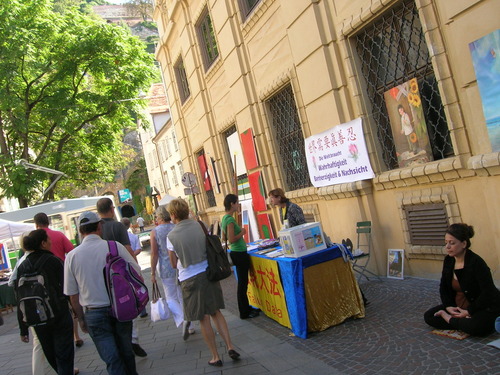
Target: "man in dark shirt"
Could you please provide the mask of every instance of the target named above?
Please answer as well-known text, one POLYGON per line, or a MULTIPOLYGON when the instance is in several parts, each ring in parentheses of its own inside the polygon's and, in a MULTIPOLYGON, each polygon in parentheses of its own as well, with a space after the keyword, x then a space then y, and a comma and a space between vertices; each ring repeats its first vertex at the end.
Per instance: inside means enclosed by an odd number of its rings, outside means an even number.
MULTIPOLYGON (((109 240, 116 241, 122 244, 134 258, 137 261, 135 254, 131 247, 127 230, 124 224, 114 219, 114 210, 115 208, 113 202, 110 198, 102 198, 98 200, 96 207, 99 215, 103 221, 102 224, 102 238, 105 240, 109 240)), ((133 321, 132 340, 132 345, 135 355, 142 357, 148 356, 143 348, 138 344, 138 328, 135 320, 133 321)))

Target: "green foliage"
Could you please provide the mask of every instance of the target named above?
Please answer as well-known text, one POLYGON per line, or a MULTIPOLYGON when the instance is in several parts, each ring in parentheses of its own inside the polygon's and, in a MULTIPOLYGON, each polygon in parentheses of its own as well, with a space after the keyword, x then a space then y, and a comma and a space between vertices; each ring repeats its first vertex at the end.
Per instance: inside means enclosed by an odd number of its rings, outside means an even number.
POLYGON ((124 4, 127 9, 130 15, 135 16, 141 17, 145 21, 151 20, 154 8, 153 7, 153 0, 129 0, 124 4))
POLYGON ((157 25, 155 22, 151 21, 143 21, 139 23, 139 25, 150 30, 156 31, 158 30, 157 25))
MULTIPOLYGON (((19 198, 22 206, 39 198, 41 187, 47 187, 56 176, 23 168, 15 164, 15 160, 21 159, 63 172, 67 175, 65 185, 84 186, 90 182, 110 180, 120 162, 122 128, 133 125, 130 114, 139 110, 142 101, 126 99, 135 98, 139 90, 148 87, 155 73, 152 56, 146 52, 144 43, 131 35, 129 30, 92 18, 78 11, 77 7, 69 7, 62 13, 53 10, 53 2, 48 0, 0 0, 0 84, 0 189, 5 196, 19 198)), ((45 196, 54 195, 54 191, 46 192, 45 196)))
POLYGON ((138 214, 142 213, 144 209, 144 204, 143 204, 145 192, 146 192, 145 187, 147 183, 148 179, 146 165, 144 159, 140 159, 136 166, 136 170, 133 171, 125 183, 125 187, 129 189, 132 193, 134 203, 138 214))

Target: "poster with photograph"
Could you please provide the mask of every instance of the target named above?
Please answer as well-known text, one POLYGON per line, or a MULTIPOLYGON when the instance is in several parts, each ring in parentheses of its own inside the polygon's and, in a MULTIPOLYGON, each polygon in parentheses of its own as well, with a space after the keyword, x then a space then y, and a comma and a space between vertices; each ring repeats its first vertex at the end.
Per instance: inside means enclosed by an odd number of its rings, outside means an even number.
POLYGON ((474 42, 470 43, 469 47, 473 62, 482 103, 488 133, 492 149, 492 152, 500 152, 500 105, 498 104, 500 100, 500 29, 495 31, 474 42))
POLYGON ((388 249, 388 255, 387 278, 404 279, 404 250, 400 249, 388 249))
POLYGON ((399 167, 404 167, 426 163, 433 160, 432 152, 429 139, 419 91, 418 79, 414 78, 385 92, 384 97, 390 121, 399 167))

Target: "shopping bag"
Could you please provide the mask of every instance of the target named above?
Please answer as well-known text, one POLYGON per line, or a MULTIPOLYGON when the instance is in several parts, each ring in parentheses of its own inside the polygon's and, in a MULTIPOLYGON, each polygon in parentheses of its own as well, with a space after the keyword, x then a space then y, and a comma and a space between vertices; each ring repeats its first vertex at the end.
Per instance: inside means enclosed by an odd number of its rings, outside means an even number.
POLYGON ((170 312, 167 304, 164 298, 162 298, 158 287, 156 281, 153 284, 153 288, 150 310, 150 314, 152 322, 155 322, 163 320, 167 320, 170 316, 170 312))

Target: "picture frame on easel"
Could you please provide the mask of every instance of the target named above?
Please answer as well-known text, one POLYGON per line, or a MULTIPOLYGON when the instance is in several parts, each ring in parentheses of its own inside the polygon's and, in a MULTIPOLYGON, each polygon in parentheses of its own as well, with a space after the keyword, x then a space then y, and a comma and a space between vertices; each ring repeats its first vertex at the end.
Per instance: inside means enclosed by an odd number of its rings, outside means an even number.
POLYGON ((387 277, 397 279, 404 279, 404 249, 388 249, 387 277))

